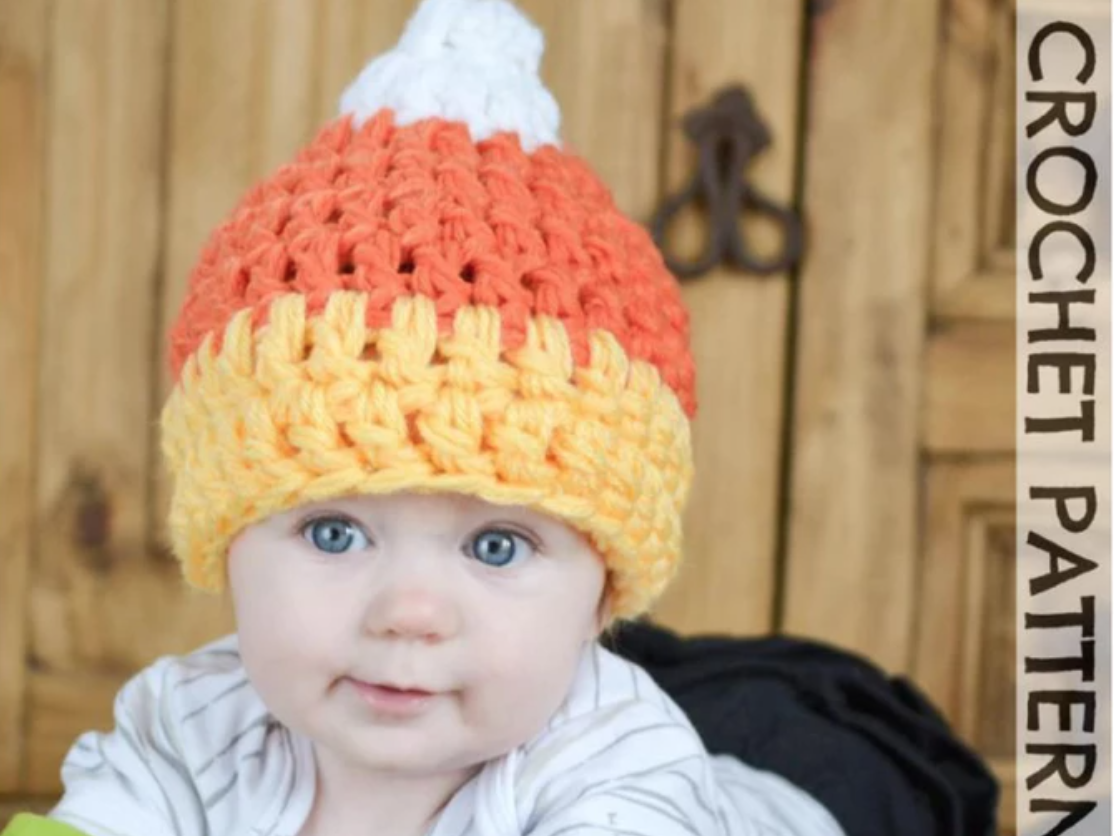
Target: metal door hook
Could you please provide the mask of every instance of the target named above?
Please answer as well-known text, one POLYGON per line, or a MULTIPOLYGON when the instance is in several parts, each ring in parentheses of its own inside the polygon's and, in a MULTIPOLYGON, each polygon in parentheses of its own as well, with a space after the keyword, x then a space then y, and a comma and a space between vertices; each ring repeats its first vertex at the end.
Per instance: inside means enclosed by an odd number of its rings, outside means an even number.
POLYGON ((725 260, 748 272, 762 274, 781 272, 797 263, 803 253, 803 235, 800 220, 792 210, 777 205, 744 180, 744 172, 750 161, 771 143, 770 133, 754 108, 752 98, 745 88, 734 84, 720 91, 709 106, 692 110, 683 119, 685 133, 698 147, 698 169, 687 186, 664 202, 651 220, 651 233, 671 271, 680 278, 691 278, 702 274, 725 260), (694 261, 682 262, 665 247, 665 232, 670 220, 690 201, 702 202, 707 206, 710 227, 707 248, 694 261), (750 250, 740 226, 748 213, 770 216, 782 230, 783 244, 780 252, 763 261, 750 250))

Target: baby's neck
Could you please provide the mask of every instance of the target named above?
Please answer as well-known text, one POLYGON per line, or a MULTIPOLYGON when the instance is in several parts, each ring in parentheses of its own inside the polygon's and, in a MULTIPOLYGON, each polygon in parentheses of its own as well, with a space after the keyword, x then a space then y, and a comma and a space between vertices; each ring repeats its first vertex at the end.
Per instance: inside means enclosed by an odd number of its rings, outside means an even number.
POLYGON ((317 753, 317 782, 313 807, 298 836, 366 836, 370 826, 374 832, 383 836, 425 836, 445 806, 457 791, 479 770, 479 766, 458 772, 414 777, 356 770, 318 747, 317 753))

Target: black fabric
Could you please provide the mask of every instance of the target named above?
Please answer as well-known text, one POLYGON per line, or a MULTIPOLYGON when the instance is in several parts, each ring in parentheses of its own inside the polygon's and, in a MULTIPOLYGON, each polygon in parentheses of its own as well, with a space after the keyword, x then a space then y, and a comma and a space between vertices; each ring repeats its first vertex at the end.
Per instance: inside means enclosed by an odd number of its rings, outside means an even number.
POLYGON ((999 789, 993 774, 977 754, 953 733, 942 716, 910 680, 889 676, 865 659, 822 643, 783 636, 752 638, 717 636, 683 637, 645 620, 621 623, 614 637, 602 640, 609 649, 643 667, 687 714, 711 753, 733 755, 751 766, 781 775, 823 803, 850 836, 994 836, 999 789))

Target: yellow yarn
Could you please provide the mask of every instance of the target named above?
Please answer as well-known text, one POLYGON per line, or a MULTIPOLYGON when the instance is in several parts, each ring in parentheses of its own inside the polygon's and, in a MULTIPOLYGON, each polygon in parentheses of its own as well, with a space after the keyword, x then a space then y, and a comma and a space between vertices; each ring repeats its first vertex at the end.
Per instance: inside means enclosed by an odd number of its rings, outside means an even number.
POLYGON ((409 490, 466 492, 494 503, 526 505, 556 516, 589 536, 610 570, 613 615, 626 619, 643 612, 674 576, 681 554, 681 517, 693 478, 688 421, 678 400, 651 363, 630 360, 610 331, 592 331, 590 364, 575 368, 564 325, 557 319, 539 315, 528 320, 525 345, 503 352, 498 310, 475 306, 458 309, 451 332, 439 333, 434 301, 422 296, 401 297, 393 304, 391 326, 377 331, 366 326, 366 294, 336 290, 320 315, 306 318, 305 296, 294 293, 273 299, 267 325, 253 330, 249 309, 233 316, 217 353, 210 335, 187 362, 162 414, 163 446, 176 481, 169 522, 172 540, 189 582, 210 592, 224 589, 227 545, 244 526, 305 503, 343 495, 409 490))

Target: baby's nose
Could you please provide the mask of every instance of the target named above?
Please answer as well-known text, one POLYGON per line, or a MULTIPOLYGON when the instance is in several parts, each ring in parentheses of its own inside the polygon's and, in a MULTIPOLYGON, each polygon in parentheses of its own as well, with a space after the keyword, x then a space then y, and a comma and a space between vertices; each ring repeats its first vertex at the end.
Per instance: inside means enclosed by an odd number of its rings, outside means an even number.
POLYGON ((367 628, 373 634, 433 642, 446 640, 459 630, 460 614, 456 603, 448 593, 429 584, 410 583, 385 589, 368 607, 367 628))

